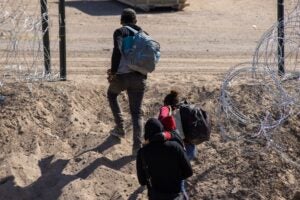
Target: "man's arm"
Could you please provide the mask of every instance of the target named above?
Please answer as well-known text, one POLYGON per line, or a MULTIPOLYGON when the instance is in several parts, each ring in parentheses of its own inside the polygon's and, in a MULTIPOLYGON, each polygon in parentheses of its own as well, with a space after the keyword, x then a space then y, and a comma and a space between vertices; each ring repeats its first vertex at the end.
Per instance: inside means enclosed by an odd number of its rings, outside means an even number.
POLYGON ((144 170, 143 168, 141 154, 141 150, 143 149, 140 149, 137 154, 136 164, 137 174, 138 180, 141 186, 142 185, 146 185, 147 183, 146 175, 144 170))
POLYGON ((170 116, 170 110, 169 106, 162 106, 160 109, 159 115, 158 118, 159 120, 163 120, 165 117, 170 116))
POLYGON ((176 129, 176 123, 174 118, 171 114, 170 112, 171 110, 169 106, 163 106, 160 108, 160 112, 158 118, 161 122, 163 125, 165 130, 167 131, 171 131, 176 129))
POLYGON ((122 32, 120 30, 116 30, 113 35, 113 42, 114 44, 113 51, 111 59, 111 73, 112 75, 116 74, 117 71, 120 63, 121 58, 120 45, 122 41, 122 32))
POLYGON ((179 152, 179 157, 180 167, 182 171, 182 179, 185 179, 193 175, 193 171, 189 160, 186 154, 186 153, 182 147, 178 144, 177 148, 178 154, 179 152))

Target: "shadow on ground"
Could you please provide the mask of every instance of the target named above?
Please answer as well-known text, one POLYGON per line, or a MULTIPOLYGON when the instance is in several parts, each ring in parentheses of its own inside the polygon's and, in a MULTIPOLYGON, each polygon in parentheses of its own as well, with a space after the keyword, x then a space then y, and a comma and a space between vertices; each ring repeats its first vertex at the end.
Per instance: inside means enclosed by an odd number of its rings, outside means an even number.
MULTIPOLYGON (((25 187, 21 187, 16 184, 14 176, 8 176, 0 179, 0 199, 19 200, 21 196, 23 200, 43 199, 46 200, 57 200, 62 194, 63 188, 75 180, 79 179, 86 179, 90 175, 100 166, 105 166, 112 169, 119 171, 122 167, 135 160, 135 157, 130 155, 119 158, 115 160, 110 160, 109 158, 103 157, 98 158, 75 174, 74 175, 64 174, 63 171, 68 164, 70 160, 68 159, 62 159, 54 160, 54 155, 51 155, 40 160, 38 164, 41 172, 41 176, 35 181, 29 185, 25 187)), ((84 152, 92 151, 101 152, 111 147, 117 143, 113 143, 113 138, 109 137, 109 138, 96 148, 84 152)), ((144 190, 142 188, 138 188, 131 196, 133 198, 144 190)))
POLYGON ((103 143, 96 147, 95 147, 88 149, 83 150, 80 152, 76 154, 75 158, 79 157, 80 156, 85 153, 92 151, 97 152, 103 154, 105 154, 105 151, 109 149, 115 145, 120 143, 121 142, 120 139, 116 138, 115 136, 109 135, 103 143))
MULTIPOLYGON (((109 16, 120 15, 123 9, 131 6, 115 1, 108 0, 102 1, 104 0, 92 0, 94 1, 88 0, 82 0, 76 1, 72 0, 74 1, 67 1, 65 4, 66 7, 72 7, 77 9, 89 15, 96 16, 109 16)), ((150 13, 153 14, 158 14, 163 13, 174 12, 174 9, 164 7, 166 8, 158 8, 152 9, 150 13)), ((133 8, 138 11, 136 12, 139 13, 145 13, 144 11, 137 9, 133 8)))
POLYGON ((65 4, 66 7, 72 7, 77 9, 89 15, 96 16, 105 16, 120 15, 120 14, 124 8, 128 7, 127 6, 116 1, 93 1, 84 0, 80 1, 67 1, 65 4))

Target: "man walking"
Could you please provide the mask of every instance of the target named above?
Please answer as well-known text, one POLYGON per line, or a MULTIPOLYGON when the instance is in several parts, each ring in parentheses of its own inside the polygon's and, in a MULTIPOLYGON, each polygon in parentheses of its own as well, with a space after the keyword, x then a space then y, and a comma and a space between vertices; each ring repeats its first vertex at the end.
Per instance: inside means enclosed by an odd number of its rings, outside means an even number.
POLYGON ((145 89, 147 76, 140 73, 132 70, 128 67, 127 62, 121 51, 122 42, 125 37, 132 36, 135 34, 125 26, 128 26, 140 32, 141 28, 136 25, 137 21, 136 17, 136 13, 133 9, 127 8, 123 10, 121 16, 121 23, 122 27, 117 29, 113 34, 114 46, 111 61, 111 67, 108 71, 108 75, 109 87, 107 93, 110 107, 112 111, 115 123, 115 128, 111 132, 111 134, 119 139, 125 136, 124 125, 124 121, 122 117, 122 113, 119 105, 117 97, 122 91, 126 91, 128 95, 129 104, 130 112, 132 118, 133 130, 133 145, 132 152, 135 156, 142 143, 142 111, 141 107, 145 89))

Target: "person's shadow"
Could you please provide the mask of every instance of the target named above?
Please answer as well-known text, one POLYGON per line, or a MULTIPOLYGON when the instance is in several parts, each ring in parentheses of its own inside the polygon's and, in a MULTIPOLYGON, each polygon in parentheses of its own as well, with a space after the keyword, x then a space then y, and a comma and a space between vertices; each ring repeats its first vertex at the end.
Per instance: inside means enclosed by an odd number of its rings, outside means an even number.
POLYGON ((103 154, 105 154, 105 151, 109 149, 115 145, 118 144, 120 144, 120 139, 117 139, 115 136, 109 135, 103 143, 96 147, 94 147, 87 149, 83 150, 75 155, 75 159, 76 158, 80 156, 85 153, 92 151, 97 152, 103 154))
POLYGON ((54 157, 53 155, 43 159, 38 163, 41 171, 41 176, 34 182, 26 187, 20 187, 15 184, 13 175, 2 179, 0 187, 0 199, 4 199, 17 200, 22 199, 26 200, 33 199, 43 199, 56 200, 60 195, 63 187, 74 180, 80 178, 75 175, 67 175, 62 173, 63 170, 68 163, 70 161, 68 160, 59 159, 52 163, 51 162, 54 157))
POLYGON ((138 194, 139 194, 143 193, 146 188, 146 186, 141 186, 135 190, 129 197, 128 200, 136 200, 138 198, 138 194))
MULTIPOLYGON (((73 175, 64 174, 63 171, 65 167, 66 167, 70 160, 66 159, 60 159, 53 161, 55 155, 52 155, 47 157, 40 160, 38 164, 41 171, 41 175, 36 181, 29 185, 25 187, 20 187, 16 185, 14 179, 16 178, 12 176, 5 177, 0 180, 0 199, 19 200, 33 200, 37 199, 52 200, 57 200, 60 196, 64 187, 73 181, 79 178, 86 179, 89 175, 93 173, 95 169, 102 165, 115 170, 120 170, 124 166, 136 158, 130 155, 122 157, 116 160, 111 160, 105 157, 102 157, 95 160, 90 164, 77 173, 73 175)), ((115 143, 110 143, 112 138, 108 137, 107 140, 96 148, 90 150, 97 151, 103 151, 106 149, 111 147, 115 143)))

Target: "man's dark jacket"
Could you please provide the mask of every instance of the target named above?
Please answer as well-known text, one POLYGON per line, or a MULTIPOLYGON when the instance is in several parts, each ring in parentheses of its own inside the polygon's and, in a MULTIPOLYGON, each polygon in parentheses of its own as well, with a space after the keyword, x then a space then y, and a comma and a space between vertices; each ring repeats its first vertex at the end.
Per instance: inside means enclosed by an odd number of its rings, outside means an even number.
POLYGON ((155 142, 152 142, 140 149, 137 155, 137 172, 139 183, 142 185, 148 185, 148 193, 150 197, 152 192, 157 193, 162 193, 177 194, 181 192, 181 181, 189 177, 193 174, 190 162, 186 155, 182 146, 176 141, 159 141, 155 142), (149 188, 149 184, 147 182, 146 173, 143 168, 142 161, 142 156, 144 157, 144 161, 146 162, 151 179, 152 188, 149 188))

